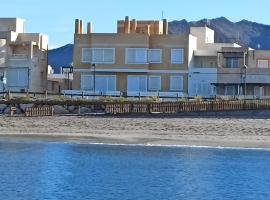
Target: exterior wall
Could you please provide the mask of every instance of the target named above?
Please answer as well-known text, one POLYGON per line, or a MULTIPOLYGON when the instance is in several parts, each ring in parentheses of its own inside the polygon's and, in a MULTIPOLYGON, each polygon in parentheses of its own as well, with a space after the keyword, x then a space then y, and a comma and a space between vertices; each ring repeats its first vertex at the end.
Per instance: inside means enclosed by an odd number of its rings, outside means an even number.
POLYGON ((66 74, 48 74, 48 80, 47 89, 49 93, 61 93, 62 90, 65 90, 72 89, 73 75, 74 74, 70 74, 69 76, 66 74))
POLYGON ((218 65, 217 60, 217 56, 196 56, 194 60, 194 66, 198 68, 200 67, 201 68, 217 68, 218 65))
POLYGON ((209 27, 191 27, 190 30, 190 34, 196 37, 197 37, 197 41, 198 49, 203 49, 206 45, 210 43, 214 43, 214 32, 213 30, 208 28, 209 27))
MULTIPOLYGON (((150 90, 149 87, 149 76, 160 76, 161 78, 161 90, 158 91, 161 92, 175 92, 175 91, 170 89, 170 77, 173 76, 182 76, 183 78, 183 90, 182 90, 178 92, 188 93, 188 74, 176 74, 166 73, 162 74, 158 73, 120 73, 102 72, 98 72, 97 71, 96 76, 103 75, 115 75, 116 77, 116 90, 121 92, 126 93, 128 90, 127 86, 128 76, 132 75, 133 76, 139 75, 143 75, 147 77, 147 91, 153 92, 157 92, 154 90, 150 90)), ((73 89, 79 88, 77 89, 80 90, 80 82, 74 81, 73 85, 73 89)), ((79 80, 81 74, 86 75, 93 75, 93 74, 89 72, 86 72, 82 73, 77 73, 76 76, 80 76, 78 78, 79 80)), ((74 77, 75 78, 75 74, 74 77)))
POLYGON ((16 18, 0 18, 0 32, 11 32, 24 33, 24 24, 25 20, 24 19, 16 18))
POLYGON ((188 66, 189 68, 193 68, 195 66, 194 59, 194 55, 195 57, 194 53, 197 49, 197 38, 195 36, 189 35, 189 42, 188 47, 189 51, 188 52, 188 66))
POLYGON ((47 57, 47 53, 48 37, 44 35, 37 33, 24 33, 24 20, 20 19, 12 18, 0 18, 0 36, 4 38, 0 40, 0 75, 2 80, 6 78, 6 84, 3 85, 3 81, 0 81, 0 91, 5 90, 11 90, 15 91, 26 90, 33 92, 44 92, 47 88, 47 68, 48 64, 47 57), (23 71, 24 77, 23 79, 27 79, 27 85, 22 86, 17 84, 16 86, 10 86, 15 84, 12 82, 16 79, 15 73, 20 73, 20 71, 23 71), (15 79, 10 79, 12 72, 15 79))
POLYGON ((156 30, 160 31, 164 29, 163 24, 166 22, 152 21, 137 21, 137 28, 142 27, 146 24, 150 24, 152 28, 150 34, 146 34, 134 32, 130 33, 124 33, 124 21, 118 21, 118 33, 91 33, 83 34, 74 32, 74 52, 73 56, 74 72, 74 78, 73 89, 80 90, 81 75, 86 74, 93 75, 93 67, 91 67, 91 63, 82 63, 82 48, 115 48, 115 62, 112 64, 101 64, 97 63, 95 69, 95 75, 116 75, 117 86, 116 89, 118 91, 127 92, 128 75, 143 75, 148 76, 153 75, 157 75, 161 77, 161 92, 170 92, 170 76, 183 76, 183 92, 188 93, 188 76, 189 48, 188 50, 189 39, 189 35, 182 36, 162 34, 156 30), (158 49, 162 49, 162 54, 161 63, 130 64, 126 64, 126 48, 137 48, 158 49), (184 59, 183 64, 171 64, 171 49, 178 48, 184 49, 184 59))
POLYGON ((212 97, 216 95, 216 89, 214 85, 217 81, 217 69, 215 68, 194 68, 189 70, 188 82, 189 92, 189 96, 197 96, 208 97, 212 97))

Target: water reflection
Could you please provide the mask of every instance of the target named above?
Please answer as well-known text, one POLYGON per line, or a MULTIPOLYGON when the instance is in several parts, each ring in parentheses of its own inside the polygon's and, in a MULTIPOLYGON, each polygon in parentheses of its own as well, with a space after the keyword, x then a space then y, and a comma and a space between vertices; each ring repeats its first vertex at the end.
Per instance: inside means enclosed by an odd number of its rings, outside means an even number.
POLYGON ((0 141, 0 199, 47 199, 51 200, 62 199, 166 199, 267 199, 270 195, 270 171, 268 167, 270 163, 270 151, 246 150, 210 149, 188 148, 142 147, 75 144, 11 141, 0 141))

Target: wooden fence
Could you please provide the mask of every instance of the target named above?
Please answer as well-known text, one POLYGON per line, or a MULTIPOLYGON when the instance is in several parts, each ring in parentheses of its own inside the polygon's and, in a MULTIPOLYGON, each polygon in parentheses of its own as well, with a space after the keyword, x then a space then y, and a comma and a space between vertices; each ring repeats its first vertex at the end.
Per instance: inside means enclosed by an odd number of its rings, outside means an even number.
POLYGON ((194 101, 180 102, 144 102, 136 101, 122 102, 82 101, 75 101, 71 100, 61 101, 50 101, 46 100, 38 101, 40 100, 33 101, 23 102, 16 100, 3 100, 1 104, 12 105, 10 114, 13 115, 16 111, 16 107, 20 109, 20 104, 33 104, 33 107, 25 109, 24 116, 52 116, 54 113, 54 106, 60 106, 65 109, 69 112, 72 112, 78 108, 79 112, 81 107, 88 108, 89 112, 94 112, 92 113, 101 112, 107 114, 118 114, 125 113, 129 114, 134 113, 174 113, 197 112, 214 112, 231 111, 254 110, 265 110, 270 109, 270 99, 264 99, 262 100, 240 100, 206 101, 198 102, 194 101), (68 109, 70 106, 74 107, 73 111, 68 109))
POLYGON ((149 103, 105 103, 105 113, 109 114, 128 113, 170 113, 193 112, 205 112, 228 111, 232 111, 251 110, 270 109, 270 99, 266 99, 262 100, 239 100, 217 101, 191 102, 171 102, 149 103))
POLYGON ((25 116, 31 117, 40 116, 53 116, 54 109, 53 106, 38 106, 36 107, 26 108, 25 112, 25 116))

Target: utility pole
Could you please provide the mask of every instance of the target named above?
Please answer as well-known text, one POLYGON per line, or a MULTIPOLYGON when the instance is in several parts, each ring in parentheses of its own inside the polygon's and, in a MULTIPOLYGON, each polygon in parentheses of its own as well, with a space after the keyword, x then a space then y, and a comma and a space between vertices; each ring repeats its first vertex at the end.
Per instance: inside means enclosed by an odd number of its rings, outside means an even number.
POLYGON ((96 64, 94 63, 92 64, 93 70, 93 82, 94 96, 96 93, 96 80, 95 82, 96 76, 96 64))

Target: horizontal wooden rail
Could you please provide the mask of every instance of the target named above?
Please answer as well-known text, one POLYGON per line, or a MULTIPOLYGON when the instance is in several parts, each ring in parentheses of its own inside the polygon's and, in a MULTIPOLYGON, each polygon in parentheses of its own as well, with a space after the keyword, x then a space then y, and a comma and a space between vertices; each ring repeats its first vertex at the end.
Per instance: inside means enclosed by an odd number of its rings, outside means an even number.
POLYGON ((128 113, 170 113, 193 112, 207 112, 230 111, 253 110, 266 109, 270 109, 270 102, 269 98, 264 100, 239 100, 217 101, 191 102, 171 102, 149 103, 131 103, 133 102, 125 103, 105 103, 105 112, 109 114, 128 113))

